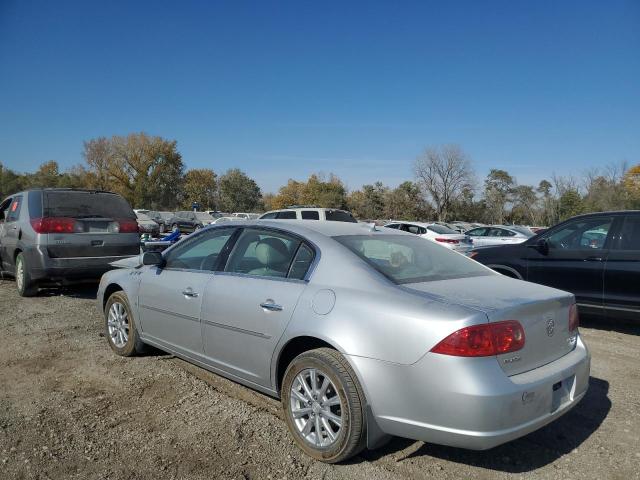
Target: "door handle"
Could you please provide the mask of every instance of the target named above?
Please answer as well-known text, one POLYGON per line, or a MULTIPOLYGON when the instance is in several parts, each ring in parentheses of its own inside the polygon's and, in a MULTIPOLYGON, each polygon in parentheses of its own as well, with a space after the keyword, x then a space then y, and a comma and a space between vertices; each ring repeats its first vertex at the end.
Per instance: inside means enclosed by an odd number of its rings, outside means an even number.
POLYGON ((264 310, 273 311, 282 311, 283 307, 282 306, 277 304, 271 299, 267 299, 266 301, 260 304, 260 307, 264 309, 264 310))
POLYGON ((603 260, 601 257, 593 256, 583 259, 585 260, 582 261, 592 261, 599 262, 603 260))
POLYGON ((200 295, 199 294, 193 291, 194 290, 190 287, 183 291, 182 292, 182 293, 185 297, 196 298, 200 295))

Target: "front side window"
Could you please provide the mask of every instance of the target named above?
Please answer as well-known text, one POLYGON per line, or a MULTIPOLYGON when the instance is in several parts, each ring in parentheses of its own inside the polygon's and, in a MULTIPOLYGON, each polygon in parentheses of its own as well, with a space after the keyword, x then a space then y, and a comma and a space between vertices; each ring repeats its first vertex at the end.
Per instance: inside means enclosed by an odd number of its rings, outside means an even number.
POLYGON ((298 238, 282 233, 268 230, 252 229, 245 229, 238 239, 225 268, 225 272, 240 273, 250 275, 269 277, 303 279, 313 259, 313 251, 298 238))
POLYGON ((457 234, 458 232, 447 227, 442 225, 434 224, 428 226, 428 229, 438 234, 457 234))
POLYGON ((225 245, 226 245, 235 229, 231 228, 225 228, 206 231, 179 244, 167 254, 165 268, 184 269, 207 271, 214 271, 218 265, 218 261, 225 245))
POLYGON ((491 271, 474 261, 453 251, 443 249, 434 242, 425 242, 422 238, 400 235, 382 235, 378 236, 356 235, 332 237, 396 284, 403 284, 490 275, 495 275, 491 271))
POLYGON ((640 250, 640 216, 627 216, 624 221, 624 223, 619 237, 618 250, 640 250))
POLYGON ((405 225, 406 229, 405 231, 406 231, 413 234, 421 235, 426 233, 426 230, 422 227, 415 225, 405 225))
POLYGON ((386 228, 399 229, 400 225, 398 224, 388 224, 390 225, 385 225, 386 228))
POLYGON ((296 219, 296 212, 294 211, 280 211, 282 212, 278 212, 277 217, 279 219, 296 219))
POLYGON ((279 212, 271 212, 265 214, 260 217, 262 219, 274 219, 277 217, 277 213, 279 212))
POLYGON ((7 199, 1 204, 0 205, 0 223, 4 223, 6 220, 9 212, 9 208, 12 204, 12 200, 11 199, 7 199))
POLYGON ((545 237, 549 246, 550 250, 572 250, 603 249, 612 223, 612 217, 601 217, 575 220, 549 233, 545 237))

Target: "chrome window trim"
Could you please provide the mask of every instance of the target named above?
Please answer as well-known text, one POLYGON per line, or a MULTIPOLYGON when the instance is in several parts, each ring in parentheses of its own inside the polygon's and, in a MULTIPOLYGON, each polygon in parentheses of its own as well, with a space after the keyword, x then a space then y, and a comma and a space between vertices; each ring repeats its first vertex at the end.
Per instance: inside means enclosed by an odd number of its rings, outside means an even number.
POLYGON ((257 275, 245 273, 237 272, 231 272, 217 271, 212 273, 216 276, 225 276, 246 278, 253 279, 260 279, 273 281, 277 281, 289 283, 293 283, 304 284, 308 283, 308 280, 300 279, 295 279, 283 277, 279 277, 262 275, 257 275))

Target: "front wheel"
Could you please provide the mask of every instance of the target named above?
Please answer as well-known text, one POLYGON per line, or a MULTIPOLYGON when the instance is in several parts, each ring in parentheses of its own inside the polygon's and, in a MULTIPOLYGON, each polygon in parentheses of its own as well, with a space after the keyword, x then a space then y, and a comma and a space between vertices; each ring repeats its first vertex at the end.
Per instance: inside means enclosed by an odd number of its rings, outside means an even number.
POLYGON ((328 348, 320 348, 303 353, 294 359, 287 369, 283 380, 281 397, 287 425, 297 445, 312 458, 328 463, 335 463, 343 461, 359 453, 364 447, 365 438, 364 409, 365 401, 363 391, 352 368, 340 353, 328 348))
POLYGON ((140 339, 127 297, 122 291, 117 291, 110 296, 106 303, 104 311, 105 323, 105 332, 109 345, 115 353, 121 356, 132 356, 144 352, 144 344, 140 339))
POLYGON ((30 297, 36 295, 38 290, 37 287, 31 278, 29 268, 23 253, 17 253, 15 265, 15 277, 17 290, 20 296, 25 297, 30 297))

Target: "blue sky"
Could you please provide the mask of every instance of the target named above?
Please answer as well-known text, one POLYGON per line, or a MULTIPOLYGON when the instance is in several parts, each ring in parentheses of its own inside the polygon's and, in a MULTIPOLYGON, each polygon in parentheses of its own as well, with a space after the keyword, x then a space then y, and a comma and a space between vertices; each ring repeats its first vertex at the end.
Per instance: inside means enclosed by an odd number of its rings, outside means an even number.
POLYGON ((43 161, 57 160, 64 168, 81 162, 82 141, 97 137, 141 131, 176 140, 188 168, 207 167, 219 172, 237 166, 255 178, 265 191, 274 191, 289 178, 305 179, 312 172, 335 172, 353 189, 380 179, 391 186, 411 177, 412 160, 428 145, 458 142, 473 160, 477 176, 481 178, 492 168, 505 168, 522 183, 536 182, 553 174, 578 174, 586 169, 622 161, 640 163, 640 1, 591 1, 317 2, 58 1, 0 0, 0 162, 19 171, 33 170, 43 161))

